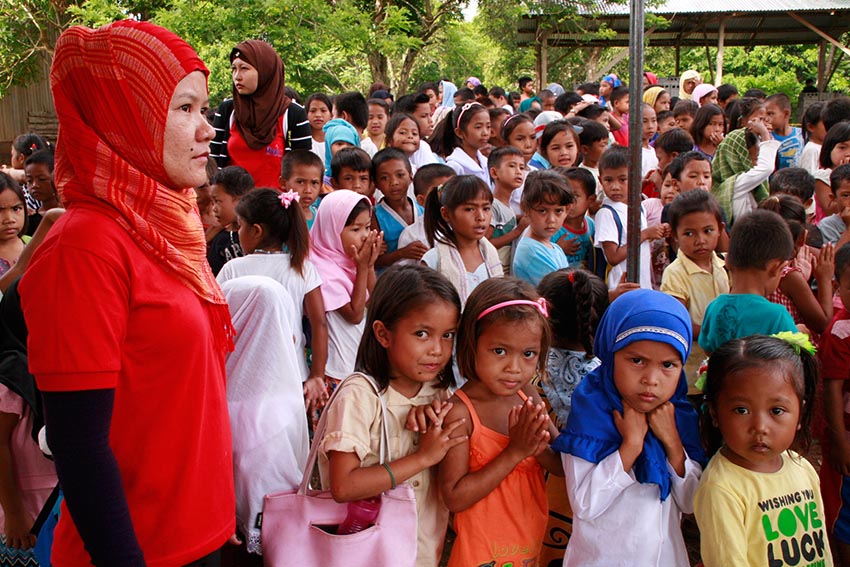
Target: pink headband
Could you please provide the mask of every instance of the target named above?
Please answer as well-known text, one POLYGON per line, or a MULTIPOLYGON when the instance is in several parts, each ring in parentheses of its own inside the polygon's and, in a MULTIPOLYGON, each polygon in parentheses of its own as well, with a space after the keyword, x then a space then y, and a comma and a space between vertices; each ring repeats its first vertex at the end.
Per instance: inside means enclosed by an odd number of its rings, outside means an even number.
POLYGON ((492 306, 480 313, 476 320, 479 321, 487 315, 497 310, 507 307, 517 305, 528 305, 536 308, 544 318, 548 318, 548 306, 545 299, 542 297, 535 301, 529 300, 512 300, 499 303, 492 306))
POLYGON ((456 123, 455 128, 460 128, 460 124, 463 114, 474 106, 479 106, 484 107, 474 102, 469 102, 464 104, 459 115, 456 123))

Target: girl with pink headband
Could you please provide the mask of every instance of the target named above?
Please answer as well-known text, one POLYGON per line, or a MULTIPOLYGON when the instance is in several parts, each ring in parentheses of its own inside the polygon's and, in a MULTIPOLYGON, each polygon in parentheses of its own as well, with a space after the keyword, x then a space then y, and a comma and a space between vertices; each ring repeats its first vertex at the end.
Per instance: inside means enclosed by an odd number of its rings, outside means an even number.
POLYGON ((450 401, 453 405, 443 421, 450 424, 462 418, 463 422, 452 434, 452 438, 463 437, 463 441, 449 450, 440 465, 439 480, 443 500, 455 516, 454 528, 457 534, 448 567, 489 564, 520 564, 537 558, 540 553, 548 515, 548 509, 543 467, 558 475, 563 475, 559 460, 548 444, 557 433, 531 380, 544 374, 550 335, 547 304, 530 285, 512 278, 494 278, 481 283, 470 296, 462 315, 458 333, 457 355, 460 372, 468 380, 450 401))

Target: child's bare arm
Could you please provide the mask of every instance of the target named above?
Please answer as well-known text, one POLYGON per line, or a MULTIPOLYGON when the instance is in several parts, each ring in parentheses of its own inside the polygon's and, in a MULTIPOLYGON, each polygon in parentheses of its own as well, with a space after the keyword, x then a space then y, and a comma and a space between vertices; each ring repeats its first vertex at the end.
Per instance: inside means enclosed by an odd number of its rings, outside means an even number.
POLYGON ((444 429, 440 423, 430 428, 427 434, 421 434, 419 448, 416 452, 387 464, 392 472, 392 478, 386 467, 380 464, 368 467, 361 467, 361 462, 356 453, 332 451, 328 452, 331 494, 336 502, 345 502, 369 498, 391 489, 394 479, 397 484, 404 482, 423 470, 439 463, 450 449, 466 441, 467 437, 463 435, 457 436, 455 432, 465 424, 463 420, 448 422, 444 429))
POLYGON ((624 471, 629 472, 642 451, 644 439, 648 430, 648 424, 646 415, 638 412, 630 406, 624 403, 624 408, 622 414, 614 409, 613 416, 614 422, 623 439, 619 452, 624 471))
MULTIPOLYGON (((478 471, 469 472, 469 448, 467 440, 449 451, 439 468, 439 481, 441 493, 449 510, 456 512, 465 510, 492 492, 523 459, 534 454, 538 447, 541 429, 545 427, 544 422, 533 409, 533 404, 529 401, 520 408, 511 409, 510 443, 499 455, 478 471)), ((454 419, 454 415, 468 415, 468 411, 463 404, 458 403, 452 409, 446 419, 454 419)))
POLYGON ((675 409, 672 403, 668 401, 647 414, 648 425, 664 447, 668 461, 680 477, 684 476, 685 472, 685 452, 677 428, 675 418, 675 409))
POLYGON ((309 321, 312 332, 312 363, 310 375, 305 383, 304 390, 308 413, 314 408, 319 408, 323 406, 326 400, 327 394, 324 387, 324 378, 328 352, 328 336, 327 319, 320 287, 306 293, 304 300, 304 311, 309 321))
POLYGON ((611 241, 606 241, 601 244, 607 263, 613 266, 618 264, 626 260, 627 254, 627 246, 623 245, 619 245, 615 242, 611 241))

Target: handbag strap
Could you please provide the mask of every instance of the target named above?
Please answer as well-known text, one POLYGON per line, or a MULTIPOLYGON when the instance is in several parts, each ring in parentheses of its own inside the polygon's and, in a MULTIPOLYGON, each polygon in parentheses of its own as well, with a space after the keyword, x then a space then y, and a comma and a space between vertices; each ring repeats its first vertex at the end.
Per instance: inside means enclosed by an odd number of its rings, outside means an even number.
POLYGON ((344 386, 348 381, 358 377, 365 379, 371 386, 379 400, 381 409, 381 436, 379 444, 379 451, 380 465, 391 461, 391 454, 389 442, 389 434, 387 422, 387 415, 386 400, 381 394, 379 386, 372 376, 357 372, 350 375, 339 384, 332 394, 320 418, 315 431, 312 445, 309 453, 298 493, 306 494, 313 471, 318 459, 319 448, 325 436, 328 409, 344 386))

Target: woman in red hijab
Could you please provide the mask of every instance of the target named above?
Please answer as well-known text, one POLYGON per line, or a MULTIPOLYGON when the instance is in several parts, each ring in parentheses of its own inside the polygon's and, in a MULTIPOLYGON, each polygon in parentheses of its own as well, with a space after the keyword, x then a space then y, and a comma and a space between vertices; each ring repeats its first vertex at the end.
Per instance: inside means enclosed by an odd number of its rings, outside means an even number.
POLYGON ((214 120, 216 136, 211 146, 211 151, 219 166, 238 165, 250 172, 257 187, 278 187, 282 159, 285 152, 294 149, 312 150, 311 131, 305 109, 285 94, 283 61, 271 45, 261 40, 249 40, 238 44, 231 52, 230 56, 233 85, 233 98, 224 101, 217 109, 214 120))
POLYGON ((55 567, 91 565, 155 566, 216 565, 219 550, 234 532, 234 499, 230 434, 225 395, 224 356, 233 343, 228 307, 205 259, 205 241, 192 187, 203 184, 213 130, 203 117, 208 105, 207 69, 190 46, 174 34, 150 23, 122 21, 95 30, 72 27, 58 39, 50 79, 60 128, 56 152, 55 183, 68 212, 57 221, 32 260, 19 288, 28 329, 29 366, 43 395, 47 435, 65 497, 51 553, 55 567))

